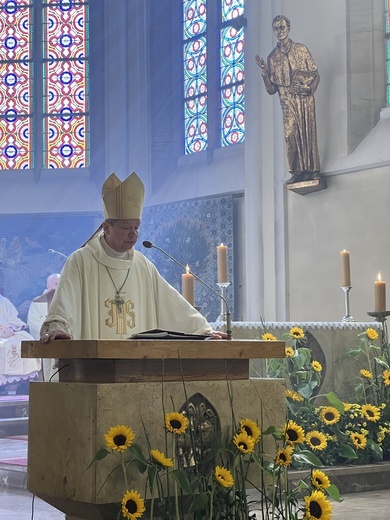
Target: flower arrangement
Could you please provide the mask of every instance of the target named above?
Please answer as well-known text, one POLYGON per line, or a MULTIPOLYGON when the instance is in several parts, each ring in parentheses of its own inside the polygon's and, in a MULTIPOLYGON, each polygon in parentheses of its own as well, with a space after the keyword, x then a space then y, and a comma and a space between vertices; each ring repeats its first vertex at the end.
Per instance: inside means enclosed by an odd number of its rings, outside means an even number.
MULTIPOLYGON (((232 412, 232 423, 219 438, 217 434, 207 443, 194 416, 184 410, 166 412, 161 426, 164 430, 165 440, 164 451, 151 446, 148 433, 145 429, 138 445, 135 441, 140 437, 127 425, 112 426, 105 435, 105 446, 98 451, 90 465, 110 456, 116 458, 117 462, 103 484, 115 473, 121 472, 124 490, 116 519, 138 520, 146 513, 150 519, 237 520, 330 520, 332 513, 330 498, 339 500, 340 496, 337 488, 320 468, 321 462, 310 450, 296 449, 303 440, 303 431, 295 422, 289 421, 282 427, 271 426, 264 430, 260 422, 247 418, 237 420, 232 412), (288 470, 294 464, 304 463, 311 468, 306 478, 291 490, 288 477, 288 470), (134 465, 146 476, 144 489, 135 489, 136 485, 129 482, 129 469, 134 465), (273 453, 265 453, 265 437, 272 439, 273 453)), ((229 400, 231 391, 228 386, 229 400)))
MULTIPOLYGON (((390 457, 390 408, 389 404, 390 384, 390 352, 386 331, 382 334, 381 345, 375 343, 379 336, 375 329, 369 328, 358 337, 359 343, 347 352, 346 356, 355 360, 360 366, 355 387, 355 401, 350 403, 343 403, 333 391, 324 396, 316 394, 321 383, 322 367, 318 361, 312 358, 311 352, 306 346, 307 340, 302 328, 294 327, 280 338, 286 341, 286 359, 272 359, 268 361, 268 373, 270 377, 285 377, 287 386, 286 395, 288 417, 296 439, 296 450, 307 449, 314 453, 324 465, 347 463, 361 464, 379 461, 390 457), (326 397, 327 404, 323 404, 326 397)), ((265 331, 262 336, 262 340, 277 340, 270 332, 265 331)))

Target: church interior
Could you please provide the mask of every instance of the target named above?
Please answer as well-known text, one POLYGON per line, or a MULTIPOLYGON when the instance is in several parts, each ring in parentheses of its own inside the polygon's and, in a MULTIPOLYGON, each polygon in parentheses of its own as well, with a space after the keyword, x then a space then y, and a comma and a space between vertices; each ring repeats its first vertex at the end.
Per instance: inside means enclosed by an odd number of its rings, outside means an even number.
MULTIPOLYGON (((32 37, 28 58, 31 91, 12 89, 0 73, 0 293, 15 306, 19 318, 26 323, 32 300, 45 292, 48 275, 60 273, 68 257, 91 236, 103 219, 101 185, 112 172, 122 180, 135 171, 145 184, 145 202, 137 248, 155 264, 163 276, 181 293, 182 270, 157 250, 143 247, 145 239, 168 252, 219 292, 217 246, 227 245, 228 283, 224 293, 232 316, 234 339, 255 340, 266 330, 279 338, 295 324, 307 333, 309 345, 324 368, 322 393, 336 391, 342 400, 351 396, 354 370, 342 356, 368 327, 381 334, 387 318, 386 294, 378 321, 376 287, 390 278, 390 239, 386 218, 390 216, 390 2, 382 0, 178 0, 104 0, 59 2, 58 31, 68 23, 77 36, 79 56, 60 55, 60 35, 51 40, 43 9, 46 3, 39 1, 31 3, 31 27, 23 34, 32 37), (289 38, 308 47, 320 77, 314 95, 319 166, 318 181, 292 185, 282 99, 267 92, 256 57, 266 60, 277 44, 272 21, 281 14, 290 21, 289 38), (18 99, 27 105, 26 130, 14 132, 23 160, 10 154, 10 106, 17 108, 18 99), (71 65, 65 72, 80 84, 69 94, 65 79, 53 65, 50 54, 71 65), (68 109, 67 98, 77 113, 73 131, 58 107, 68 109), (67 156, 68 147, 64 132, 75 145, 67 156), (347 268, 341 253, 348 251, 347 268), (72 20, 72 8, 81 10, 72 20)), ((5 483, 6 459, 14 459, 23 476, 19 487, 26 487, 27 420, 15 420, 7 430, 9 406, 0 403, 0 475, 5 483), (4 441, 12 435, 23 439, 24 445, 14 444, 15 454, 4 441)), ((221 301, 203 284, 195 283, 195 305, 215 329, 226 329, 221 301)), ((28 417, 28 390, 17 380, 2 393, 13 401, 17 419, 28 417)), ((10 2, 0 2, 0 34, 13 34, 4 20, 12 18, 10 2)), ((0 67, 6 69, 21 57, 1 50, 0 67)), ((264 376, 264 360, 255 360, 250 367, 250 377, 264 376)), ((389 488, 382 473, 381 484, 362 486, 367 491, 389 488)), ((334 518, 344 518, 342 504, 338 504, 334 518)), ((28 2, 11 2, 25 10, 28 2)), ((5 50, 7 38, 0 37, 5 50)), ((383 502, 388 511, 389 497, 383 502)))

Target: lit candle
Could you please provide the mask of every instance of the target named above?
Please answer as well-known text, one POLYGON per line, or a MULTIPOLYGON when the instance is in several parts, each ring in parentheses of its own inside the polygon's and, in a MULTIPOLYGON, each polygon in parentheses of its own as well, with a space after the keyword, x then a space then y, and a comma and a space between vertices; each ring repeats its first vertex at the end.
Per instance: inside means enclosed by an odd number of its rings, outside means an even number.
POLYGON ((222 244, 219 246, 217 246, 217 256, 218 278, 218 283, 227 283, 228 281, 227 258, 227 247, 222 244))
POLYGON ((340 251, 342 270, 342 287, 351 287, 350 265, 350 254, 348 251, 344 250, 341 253, 340 251))
POLYGON ((194 276, 189 272, 190 270, 188 264, 186 267, 186 273, 182 274, 182 295, 193 307, 194 305, 194 276))
POLYGON ((378 312, 382 312, 386 310, 386 282, 381 280, 381 275, 379 271, 378 275, 378 279, 374 282, 375 288, 375 311, 378 312))

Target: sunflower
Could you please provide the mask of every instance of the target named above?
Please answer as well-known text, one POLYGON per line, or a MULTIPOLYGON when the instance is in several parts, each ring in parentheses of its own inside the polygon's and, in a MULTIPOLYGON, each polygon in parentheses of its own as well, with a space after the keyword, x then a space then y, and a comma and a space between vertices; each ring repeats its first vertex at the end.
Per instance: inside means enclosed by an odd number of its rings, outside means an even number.
POLYGON ((288 357, 294 357, 294 353, 295 353, 293 348, 291 347, 286 347, 285 350, 285 356, 288 357))
POLYGON ((110 428, 107 434, 104 435, 105 441, 107 448, 120 452, 124 452, 132 443, 135 437, 135 435, 132 430, 128 427, 124 425, 119 425, 110 428))
POLYGON ((167 458, 161 451, 157 450, 150 450, 150 454, 154 461, 158 464, 165 467, 172 467, 173 465, 173 461, 171 458, 167 458))
POLYGON ((146 509, 144 505, 144 501, 140 495, 137 491, 132 490, 130 491, 126 491, 122 499, 122 513, 123 517, 129 520, 135 520, 143 515, 146 509))
POLYGON ((269 333, 264 333, 261 338, 262 340, 267 341, 276 341, 277 339, 273 334, 269 333))
POLYGON ((377 331, 372 328, 367 328, 366 333, 367 338, 372 340, 376 340, 378 338, 378 334, 377 331))
POLYGON ((293 421, 290 420, 285 426, 283 432, 285 436, 286 440, 289 444, 298 444, 303 442, 305 437, 304 431, 301 426, 300 426, 293 421))
POLYGON ((325 449, 327 446, 327 440, 324 434, 321 432, 314 430, 312 431, 307 433, 306 438, 306 442, 310 447, 313 450, 317 450, 321 451, 325 449))
POLYGON ((382 374, 382 375, 384 382, 385 386, 390 386, 390 370, 385 370, 382 374))
POLYGON ((371 372, 367 370, 363 369, 361 369, 360 372, 360 374, 364 377, 368 379, 372 379, 372 377, 373 377, 371 372))
POLYGON ((245 419, 240 422, 240 431, 243 431, 254 440, 255 444, 258 441, 261 435, 261 432, 257 424, 249 419, 245 419))
POLYGON ((292 338, 297 339, 303 339, 305 335, 303 331, 300 327, 296 327, 296 326, 291 328, 289 333, 292 338))
POLYGON ((312 367, 315 372, 321 372, 322 370, 322 366, 318 361, 314 360, 311 364, 312 367))
POLYGON ((340 418, 340 414, 338 410, 334 407, 330 406, 325 406, 327 407, 323 407, 320 413, 320 419, 323 423, 327 425, 331 425, 336 423, 338 422, 340 418))
POLYGON ((300 402, 304 401, 304 399, 302 395, 295 391, 288 389, 286 389, 285 394, 286 398, 289 398, 293 400, 294 401, 300 402))
POLYGON ((309 496, 304 497, 305 503, 305 515, 302 520, 330 520, 332 515, 332 507, 330 503, 326 498, 323 492, 319 491, 315 491, 309 496))
POLYGON ((234 485, 234 480, 233 476, 230 471, 222 467, 217 466, 215 469, 215 477, 218 482, 224 487, 226 488, 231 487, 234 485))
POLYGON ((291 456, 293 452, 293 447, 291 446, 287 446, 283 449, 281 449, 276 453, 275 458, 275 464, 286 467, 290 465, 292 461, 292 457, 291 456))
POLYGON ((347 412, 351 409, 353 405, 352 404, 343 402, 344 411, 347 412))
POLYGON ((253 451, 255 442, 252 437, 249 436, 245 431, 241 431, 241 432, 235 435, 233 439, 233 441, 236 446, 241 452, 245 454, 252 453, 253 451))
POLYGON ((165 425, 168 431, 175 434, 179 434, 184 433, 187 428, 189 423, 188 418, 181 413, 177 412, 171 412, 166 414, 165 419, 165 425))
POLYGON ((367 420, 373 422, 377 422, 380 418, 380 410, 378 407, 368 404, 364 405, 363 405, 361 409, 361 413, 364 415, 367 420))
POLYGON ((324 489, 329 488, 331 484, 328 476, 323 472, 319 470, 313 470, 311 476, 311 480, 314 486, 318 489, 324 489))
POLYGON ((363 449, 365 448, 367 443, 367 439, 365 435, 361 434, 355 432, 350 434, 350 438, 355 447, 359 449, 363 449))

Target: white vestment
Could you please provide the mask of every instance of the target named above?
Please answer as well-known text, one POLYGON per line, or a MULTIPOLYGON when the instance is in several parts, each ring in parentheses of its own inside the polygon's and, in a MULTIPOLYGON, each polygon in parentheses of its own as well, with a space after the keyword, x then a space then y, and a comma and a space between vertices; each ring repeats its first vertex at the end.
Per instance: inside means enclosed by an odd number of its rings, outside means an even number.
POLYGON ((60 281, 52 301, 49 314, 42 328, 42 332, 57 328, 58 323, 63 323, 74 339, 125 339, 136 333, 155 328, 165 329, 197 334, 211 332, 212 328, 201 314, 182 297, 159 273, 155 266, 141 253, 132 249, 129 253, 129 258, 118 258, 108 255, 101 242, 104 238, 102 234, 87 242, 86 246, 74 252, 67 261, 62 271, 60 281), (115 304, 116 293, 118 289, 124 305, 115 304))
POLYGON ((33 340, 32 336, 22 329, 27 325, 18 318, 17 310, 11 302, 0 294, 0 385, 36 378, 41 367, 41 360, 32 358, 21 358, 21 341, 28 340, 33 340), (5 331, 9 326, 13 330, 13 335, 9 338, 4 337, 5 331))

